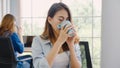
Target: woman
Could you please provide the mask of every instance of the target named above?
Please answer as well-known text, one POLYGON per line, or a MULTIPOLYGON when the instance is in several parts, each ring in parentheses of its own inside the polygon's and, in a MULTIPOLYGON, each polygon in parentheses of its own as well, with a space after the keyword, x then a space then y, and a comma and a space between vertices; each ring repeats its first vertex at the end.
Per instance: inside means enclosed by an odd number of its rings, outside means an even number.
MULTIPOLYGON (((14 48, 16 58, 19 59, 23 58, 24 57, 19 58, 21 57, 17 58, 18 54, 17 56, 18 53, 23 53, 24 51, 24 47, 23 43, 22 32, 21 28, 16 27, 15 18, 14 16, 10 14, 6 14, 3 18, 0 26, 0 36, 5 37, 10 37, 11 40, 14 48), (19 31, 17 31, 18 33, 17 35, 16 30, 16 29, 19 31), (17 28, 18 28, 19 29, 17 29, 17 28)), ((27 67, 27 68, 31 65, 28 65, 28 62, 27 64, 26 62, 27 65, 26 66, 24 66, 22 62, 19 62, 17 66, 17 68, 25 68, 23 67, 29 66, 27 67)))
POLYGON ((81 68, 81 61, 80 52, 80 48, 78 44, 79 41, 75 31, 74 32, 74 36, 71 37, 68 33, 68 30, 73 29, 74 29, 73 25, 67 25, 63 27, 59 30, 57 26, 65 20, 70 20, 68 21, 72 22, 71 19, 71 15, 68 7, 63 3, 54 3, 50 8, 48 12, 47 18, 45 24, 45 28, 43 34, 34 38, 33 40, 32 47, 33 60, 33 64, 35 68, 81 68))

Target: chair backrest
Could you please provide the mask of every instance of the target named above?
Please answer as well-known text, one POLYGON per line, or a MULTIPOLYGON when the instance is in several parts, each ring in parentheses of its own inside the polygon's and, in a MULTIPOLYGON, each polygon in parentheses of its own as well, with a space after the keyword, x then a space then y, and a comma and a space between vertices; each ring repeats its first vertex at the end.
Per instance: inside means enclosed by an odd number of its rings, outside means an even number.
POLYGON ((16 58, 14 52, 13 46, 11 41, 10 38, 0 37, 0 67, 5 68, 15 68, 17 64, 16 58))
POLYGON ((87 41, 80 41, 79 43, 81 52, 82 62, 82 68, 92 68, 91 56, 90 55, 89 45, 87 41))

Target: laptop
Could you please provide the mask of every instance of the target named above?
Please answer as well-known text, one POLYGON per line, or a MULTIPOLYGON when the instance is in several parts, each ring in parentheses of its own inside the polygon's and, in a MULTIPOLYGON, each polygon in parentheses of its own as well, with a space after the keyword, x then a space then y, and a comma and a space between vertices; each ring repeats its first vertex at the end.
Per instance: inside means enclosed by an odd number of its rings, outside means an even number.
POLYGON ((25 46, 24 51, 27 52, 31 52, 32 41, 33 41, 34 36, 23 36, 24 48, 25 46))

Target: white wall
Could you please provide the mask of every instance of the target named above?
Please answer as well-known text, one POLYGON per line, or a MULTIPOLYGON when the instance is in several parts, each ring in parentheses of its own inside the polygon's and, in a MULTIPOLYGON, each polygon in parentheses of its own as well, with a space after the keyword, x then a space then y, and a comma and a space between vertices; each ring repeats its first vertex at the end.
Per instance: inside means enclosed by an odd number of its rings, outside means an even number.
POLYGON ((2 19, 4 15, 5 15, 10 12, 10 0, 0 0, 0 23, 2 19))
POLYGON ((102 51, 101 60, 102 58, 101 63, 101 68, 120 68, 120 0, 103 0, 103 4, 102 9, 103 7, 102 12, 102 51))
POLYGON ((0 0, 0 22, 1 24, 2 14, 2 0, 0 0))
POLYGON ((18 25, 21 24, 20 21, 20 0, 10 0, 10 13, 14 15, 16 19, 16 21, 18 25))

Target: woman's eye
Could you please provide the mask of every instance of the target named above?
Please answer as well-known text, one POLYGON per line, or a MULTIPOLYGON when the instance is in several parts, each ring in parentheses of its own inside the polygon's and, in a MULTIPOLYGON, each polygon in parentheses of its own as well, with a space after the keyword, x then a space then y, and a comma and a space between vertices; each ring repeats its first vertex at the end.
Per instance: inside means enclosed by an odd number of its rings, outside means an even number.
POLYGON ((59 21, 63 21, 63 19, 59 19, 59 21))

